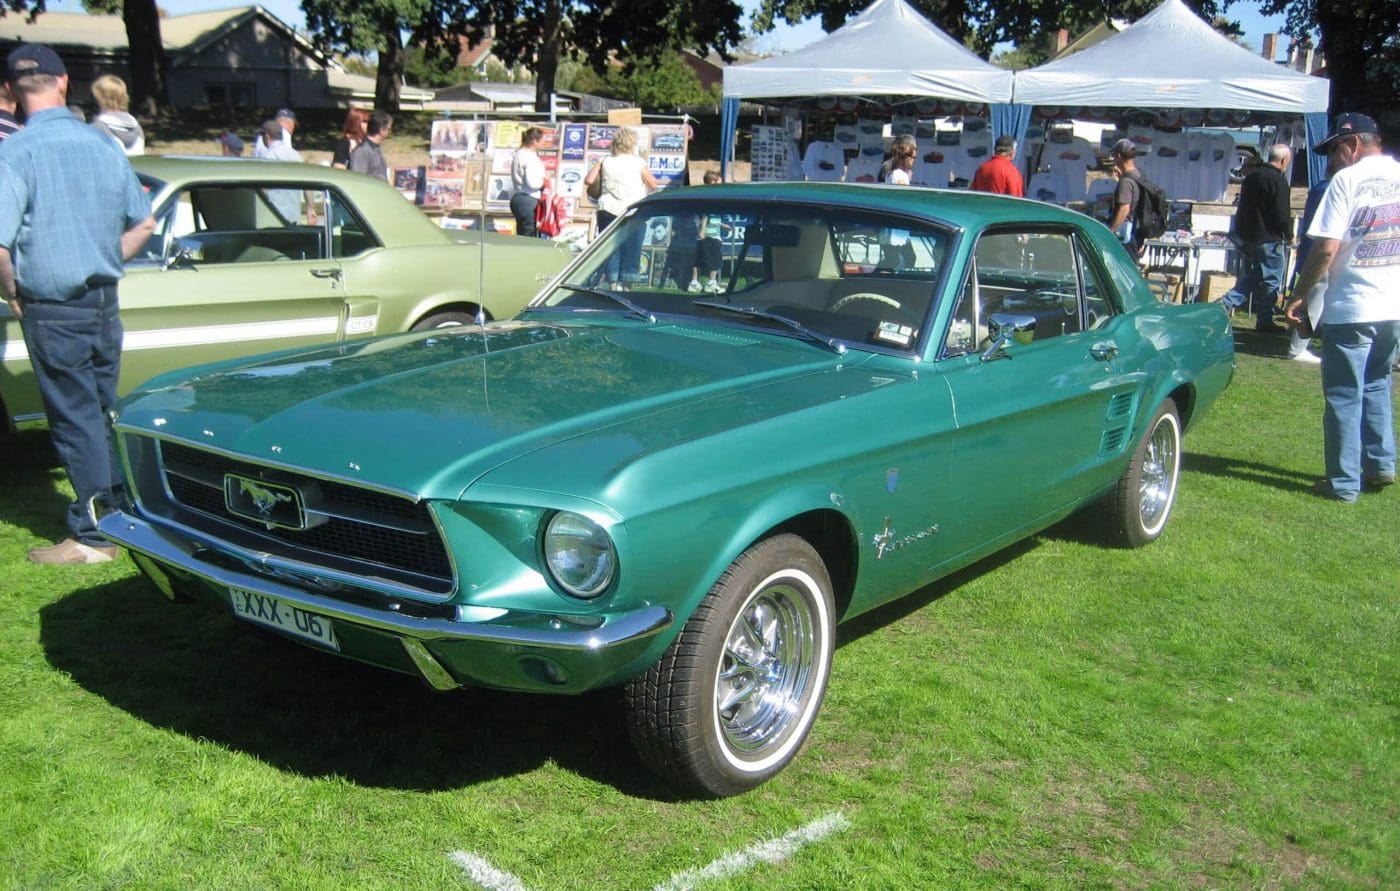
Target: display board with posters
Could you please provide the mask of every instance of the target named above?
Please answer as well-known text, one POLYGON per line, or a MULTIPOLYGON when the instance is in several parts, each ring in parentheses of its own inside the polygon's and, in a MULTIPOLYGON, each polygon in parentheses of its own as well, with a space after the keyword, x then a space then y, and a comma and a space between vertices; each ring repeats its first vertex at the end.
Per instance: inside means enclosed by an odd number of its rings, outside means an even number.
MULTIPOLYGON (((610 153, 619 124, 580 122, 536 123, 514 120, 444 119, 433 122, 429 143, 429 163, 422 167, 394 168, 394 184, 408 198, 421 205, 446 211, 476 210, 490 216, 510 219, 511 165, 526 129, 538 127, 543 135, 537 150, 551 188, 564 200, 567 213, 573 220, 588 220, 595 207, 585 194, 584 180, 591 167, 610 153)), ((687 183, 689 127, 685 122, 672 124, 643 124, 630 127, 637 133, 638 149, 661 188, 687 183)), ((505 221, 491 225, 500 232, 505 221)))

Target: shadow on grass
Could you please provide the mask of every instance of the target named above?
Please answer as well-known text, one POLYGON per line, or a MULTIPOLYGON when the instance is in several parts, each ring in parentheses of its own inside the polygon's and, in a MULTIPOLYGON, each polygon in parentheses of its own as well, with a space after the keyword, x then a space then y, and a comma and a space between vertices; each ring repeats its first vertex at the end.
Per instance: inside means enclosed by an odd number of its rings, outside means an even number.
POLYGON ((7 524, 25 529, 37 538, 46 541, 56 541, 68 535, 65 519, 70 499, 55 487, 56 481, 65 477, 46 426, 25 426, 12 433, 0 435, 0 447, 6 458, 0 462, 0 490, 5 492, 6 514, 3 519, 7 524))
POLYGON ((411 677, 315 652, 247 625, 210 602, 171 604, 141 578, 134 577, 72 594, 40 610, 41 642, 51 664, 88 690, 149 724, 248 754, 280 769, 309 776, 340 776, 363 786, 432 791, 448 790, 527 772, 551 762, 637 797, 663 801, 683 800, 686 796, 652 776, 637 759, 627 737, 624 710, 616 690, 559 697, 471 690, 437 693, 411 677))
POLYGON ((1183 471, 1241 480, 1290 492, 1309 491, 1317 475, 1288 470, 1277 464, 1267 464, 1239 459, 1234 457, 1188 452, 1183 457, 1183 471))
POLYGON ((1254 330, 1252 320, 1245 325, 1236 324, 1233 329, 1235 351, 1240 354, 1266 358, 1286 360, 1290 339, 1287 332, 1258 332, 1254 330))

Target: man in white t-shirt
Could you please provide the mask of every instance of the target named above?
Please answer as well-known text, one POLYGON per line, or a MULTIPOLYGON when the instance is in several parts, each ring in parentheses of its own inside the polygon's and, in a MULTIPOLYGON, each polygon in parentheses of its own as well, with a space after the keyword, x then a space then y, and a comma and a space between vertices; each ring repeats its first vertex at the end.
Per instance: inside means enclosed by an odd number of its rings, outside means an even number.
POLYGON ((1319 307, 1308 307, 1301 297, 1290 302, 1287 312, 1290 321, 1303 327, 1311 316, 1320 325, 1322 340, 1322 382, 1326 404, 1323 423, 1326 476, 1313 487, 1322 497, 1345 502, 1355 502, 1359 491, 1384 488, 1395 482, 1396 449, 1392 417, 1391 370, 1400 349, 1400 162, 1381 153, 1381 143, 1374 119, 1352 111, 1337 117, 1332 135, 1313 149, 1327 154, 1335 172, 1307 234, 1313 241, 1293 293, 1307 295, 1325 274, 1328 281, 1319 307))

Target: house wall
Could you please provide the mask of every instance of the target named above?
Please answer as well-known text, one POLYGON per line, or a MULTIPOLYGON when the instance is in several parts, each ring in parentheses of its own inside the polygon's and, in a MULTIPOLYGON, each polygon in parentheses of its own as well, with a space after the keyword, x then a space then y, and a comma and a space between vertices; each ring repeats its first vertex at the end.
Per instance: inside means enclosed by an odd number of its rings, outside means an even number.
POLYGON ((252 19, 171 70, 170 87, 171 104, 181 107, 203 107, 223 105, 234 108, 252 106, 289 106, 294 108, 335 107, 339 104, 329 92, 325 70, 298 45, 260 19, 252 19))

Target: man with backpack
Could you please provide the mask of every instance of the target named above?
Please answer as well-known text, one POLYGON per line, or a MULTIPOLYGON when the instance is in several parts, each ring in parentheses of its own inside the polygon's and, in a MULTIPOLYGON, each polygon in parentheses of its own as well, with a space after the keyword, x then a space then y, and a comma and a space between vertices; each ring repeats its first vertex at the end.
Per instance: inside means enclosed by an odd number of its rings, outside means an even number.
POLYGON ((1253 297, 1256 314, 1256 332, 1272 332, 1285 330, 1273 321, 1275 303, 1282 295, 1284 265, 1284 246, 1292 237, 1290 185, 1283 172, 1290 162, 1290 150, 1286 145, 1278 144, 1270 148, 1268 162, 1256 165, 1245 177, 1241 185, 1238 206, 1232 222, 1232 237, 1246 266, 1234 285, 1219 301, 1229 314, 1253 297))
POLYGON ((1110 229, 1126 244, 1131 246, 1135 254, 1141 254, 1145 241, 1161 235, 1165 230, 1167 202, 1165 193, 1136 169, 1137 147, 1130 138, 1119 139, 1112 149, 1112 156, 1119 180, 1114 196, 1114 210, 1110 222, 1110 229))

